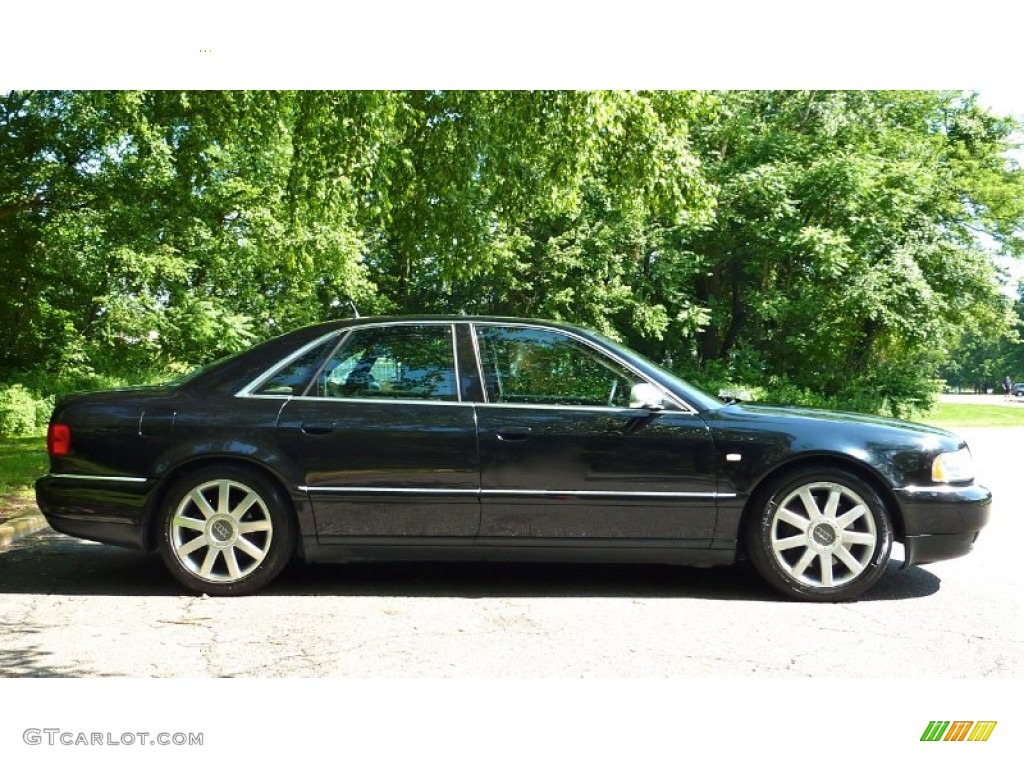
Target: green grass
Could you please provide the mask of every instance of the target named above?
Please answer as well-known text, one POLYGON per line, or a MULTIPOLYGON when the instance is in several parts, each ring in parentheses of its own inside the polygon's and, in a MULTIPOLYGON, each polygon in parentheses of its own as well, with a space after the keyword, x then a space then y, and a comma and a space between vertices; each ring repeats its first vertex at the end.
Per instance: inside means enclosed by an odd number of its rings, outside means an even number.
POLYGON ((34 480, 46 473, 48 466, 48 458, 46 452, 45 437, 39 436, 29 437, 0 437, 0 494, 28 492, 34 480))
POLYGON ((940 403, 928 413, 917 415, 913 420, 923 423, 946 428, 953 427, 1024 427, 1024 407, 962 403, 940 403))

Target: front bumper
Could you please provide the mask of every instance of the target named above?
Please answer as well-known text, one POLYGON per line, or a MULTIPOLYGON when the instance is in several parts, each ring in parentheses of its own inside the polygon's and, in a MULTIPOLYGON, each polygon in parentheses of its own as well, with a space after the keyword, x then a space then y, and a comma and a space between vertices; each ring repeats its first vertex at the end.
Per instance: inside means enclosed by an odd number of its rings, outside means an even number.
POLYGON ((54 530, 72 536, 108 544, 139 549, 147 548, 145 515, 151 493, 156 484, 153 480, 100 477, 48 475, 36 480, 35 487, 37 503, 48 523, 54 530))
POLYGON ((931 486, 901 488, 895 492, 903 512, 905 558, 904 567, 929 563, 961 556, 970 552, 982 528, 987 524, 992 497, 991 491, 981 486, 931 486))

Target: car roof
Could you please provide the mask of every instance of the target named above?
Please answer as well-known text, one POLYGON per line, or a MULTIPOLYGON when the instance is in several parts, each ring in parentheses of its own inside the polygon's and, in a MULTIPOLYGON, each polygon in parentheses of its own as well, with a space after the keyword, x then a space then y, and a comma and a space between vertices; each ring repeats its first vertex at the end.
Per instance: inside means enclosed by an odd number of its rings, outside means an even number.
POLYGON ((321 324, 325 326, 343 327, 367 324, 434 322, 475 322, 525 324, 536 325, 577 330, 588 330, 580 326, 565 322, 541 318, 495 315, 433 314, 417 314, 413 315, 380 315, 355 317, 321 324))

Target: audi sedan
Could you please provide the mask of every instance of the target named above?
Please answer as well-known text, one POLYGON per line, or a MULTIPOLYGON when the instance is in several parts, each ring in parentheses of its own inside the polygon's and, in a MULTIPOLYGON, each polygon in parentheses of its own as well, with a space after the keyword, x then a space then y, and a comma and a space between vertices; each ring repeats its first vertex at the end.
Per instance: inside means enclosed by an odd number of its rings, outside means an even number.
POLYGON ((295 557, 308 561, 462 560, 633 562, 711 566, 748 559, 769 584, 791 598, 816 601, 850 600, 868 589, 884 574, 894 540, 902 543, 907 567, 967 554, 987 519, 992 495, 975 483, 970 451, 962 439, 941 429, 861 415, 724 403, 696 389, 661 367, 596 333, 555 322, 502 318, 421 316, 352 319, 296 330, 201 370, 175 384, 74 395, 59 402, 48 429, 49 474, 36 483, 37 500, 52 528, 73 536, 156 552, 186 589, 212 595, 240 595, 263 588, 295 557))

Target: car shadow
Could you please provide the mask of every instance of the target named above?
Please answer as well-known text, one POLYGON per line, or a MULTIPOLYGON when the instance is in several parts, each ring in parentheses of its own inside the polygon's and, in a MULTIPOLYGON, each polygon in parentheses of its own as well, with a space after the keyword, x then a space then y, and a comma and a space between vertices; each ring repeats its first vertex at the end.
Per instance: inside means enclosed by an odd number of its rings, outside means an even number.
MULTIPOLYGON (((343 565, 293 563, 264 593, 270 595, 310 595, 487 598, 503 597, 560 598, 610 597, 655 599, 678 598, 726 601, 791 602, 765 584, 748 563, 742 562, 730 567, 702 568, 660 565, 498 563, 363 563, 343 565)), ((918 567, 901 570, 902 563, 893 563, 882 580, 859 600, 865 602, 920 598, 936 593, 940 586, 940 578, 918 567)))
MULTIPOLYGON (((490 598, 503 597, 559 598, 564 597, 682 598, 728 601, 789 602, 765 584, 748 563, 712 568, 653 565, 513 563, 411 563, 306 564, 295 562, 260 595, 490 598)), ((49 532, 29 543, 0 554, 0 594, 32 594, 130 596, 175 596, 186 594, 154 555, 81 541, 49 532)), ((859 601, 867 602, 921 598, 938 592, 941 580, 919 566, 901 570, 901 562, 893 561, 882 579, 859 601)))

